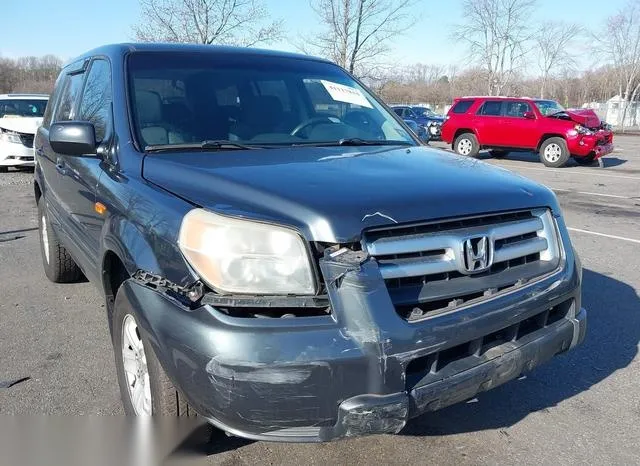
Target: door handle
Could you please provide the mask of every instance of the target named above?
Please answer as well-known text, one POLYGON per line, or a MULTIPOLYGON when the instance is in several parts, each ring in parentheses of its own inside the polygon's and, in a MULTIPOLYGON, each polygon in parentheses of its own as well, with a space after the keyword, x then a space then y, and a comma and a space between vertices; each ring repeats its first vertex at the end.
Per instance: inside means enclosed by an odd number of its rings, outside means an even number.
POLYGON ((57 159, 56 164, 56 170, 62 175, 66 175, 66 166, 63 160, 61 159, 57 159))

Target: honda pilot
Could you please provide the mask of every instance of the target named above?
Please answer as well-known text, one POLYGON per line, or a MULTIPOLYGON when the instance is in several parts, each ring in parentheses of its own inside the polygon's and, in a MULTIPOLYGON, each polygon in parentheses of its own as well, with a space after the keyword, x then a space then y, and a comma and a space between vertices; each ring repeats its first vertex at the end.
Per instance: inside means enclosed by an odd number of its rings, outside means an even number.
POLYGON ((397 433, 415 416, 459 402, 504 383, 581 343, 586 332, 586 312, 581 305, 581 268, 554 193, 539 184, 477 160, 425 147, 394 113, 356 79, 333 63, 312 57, 244 48, 186 45, 126 44, 101 47, 74 60, 62 70, 35 141, 36 165, 34 185, 44 272, 53 282, 71 282, 85 276, 105 295, 106 321, 112 338, 117 376, 125 412, 131 415, 198 415, 232 435, 275 441, 321 441, 377 433, 397 433))

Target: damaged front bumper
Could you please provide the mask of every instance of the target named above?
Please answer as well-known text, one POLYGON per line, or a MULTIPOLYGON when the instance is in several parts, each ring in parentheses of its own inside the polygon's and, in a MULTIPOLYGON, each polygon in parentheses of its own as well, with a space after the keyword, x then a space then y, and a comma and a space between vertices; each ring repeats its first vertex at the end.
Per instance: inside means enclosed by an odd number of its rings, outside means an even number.
POLYGON ((198 413, 231 434, 253 439, 298 442, 318 442, 353 436, 400 431, 411 417, 465 400, 512 379, 582 342, 586 328, 586 312, 580 308, 580 274, 575 257, 570 252, 562 269, 533 284, 453 312, 440 314, 417 322, 409 322, 397 315, 375 261, 332 260, 327 256, 320 263, 331 303, 331 315, 287 318, 246 318, 230 316, 207 304, 191 308, 161 291, 129 279, 122 287, 129 311, 135 314, 145 337, 173 382, 198 413))

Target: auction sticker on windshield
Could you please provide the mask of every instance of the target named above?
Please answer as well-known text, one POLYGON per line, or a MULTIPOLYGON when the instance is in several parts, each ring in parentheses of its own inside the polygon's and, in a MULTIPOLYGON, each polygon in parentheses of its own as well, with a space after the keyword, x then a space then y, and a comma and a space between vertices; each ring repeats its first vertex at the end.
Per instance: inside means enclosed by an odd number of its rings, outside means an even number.
POLYGON ((334 101, 349 103, 369 108, 373 108, 371 104, 360 90, 340 84, 324 80, 320 81, 334 101))

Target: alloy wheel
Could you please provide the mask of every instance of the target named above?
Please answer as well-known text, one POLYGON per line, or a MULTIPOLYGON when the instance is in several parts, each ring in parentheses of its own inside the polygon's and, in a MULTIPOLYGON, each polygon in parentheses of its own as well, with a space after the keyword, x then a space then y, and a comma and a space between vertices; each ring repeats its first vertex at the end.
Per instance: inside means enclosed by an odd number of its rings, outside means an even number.
POLYGON ((152 413, 152 407, 149 375, 144 348, 136 322, 132 315, 127 314, 124 318, 122 329, 122 354, 123 364, 130 400, 135 412, 139 416, 150 416, 152 413))
POLYGON ((562 149, 559 145, 555 143, 551 143, 545 148, 544 153, 544 158, 551 163, 554 163, 558 161, 562 155, 562 149))

